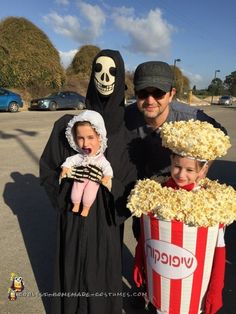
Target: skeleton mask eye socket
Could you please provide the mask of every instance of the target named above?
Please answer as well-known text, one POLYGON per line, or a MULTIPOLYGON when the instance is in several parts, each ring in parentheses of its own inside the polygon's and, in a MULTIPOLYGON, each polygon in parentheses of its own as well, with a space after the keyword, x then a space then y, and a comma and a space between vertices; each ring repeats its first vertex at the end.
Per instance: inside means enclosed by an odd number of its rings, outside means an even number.
POLYGON ((99 73, 97 72, 101 72, 102 68, 102 64, 100 63, 96 63, 95 66, 95 70, 94 68, 95 72, 99 73))
POLYGON ((115 67, 111 67, 109 70, 109 73, 113 76, 115 77, 116 75, 116 68, 115 67))

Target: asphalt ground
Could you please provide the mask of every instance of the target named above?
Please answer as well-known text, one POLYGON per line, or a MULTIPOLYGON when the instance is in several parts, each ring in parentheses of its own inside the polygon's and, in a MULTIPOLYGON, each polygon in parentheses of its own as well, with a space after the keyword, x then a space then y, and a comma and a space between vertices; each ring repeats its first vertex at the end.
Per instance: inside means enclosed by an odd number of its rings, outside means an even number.
MULTIPOLYGON (((75 114, 79 111, 70 111, 44 112, 33 112, 23 111, 15 114, 0 112, 0 154, 1 158, 0 175, 0 189, 2 197, 0 199, 0 313, 9 314, 48 314, 49 310, 51 286, 53 270, 56 230, 56 213, 52 208, 43 189, 39 184, 38 173, 38 165, 39 159, 50 133, 55 120, 67 113, 75 114), (14 301, 8 301, 8 291, 11 286, 11 272, 23 277, 24 285, 23 293, 14 301)), ((214 117, 226 127, 230 136, 233 145, 226 157, 216 161, 210 170, 209 175, 211 179, 218 179, 222 182, 232 185, 236 188, 236 107, 209 106, 202 108, 205 112, 214 117)), ((224 294, 224 305, 219 314, 236 314, 236 224, 232 223, 226 230, 227 259, 224 294)), ((131 226, 132 220, 128 219, 125 225, 123 260, 124 309, 127 314, 143 314, 148 312, 142 309, 135 309, 131 303, 137 304, 139 300, 135 297, 131 297, 137 292, 133 289, 132 273, 133 257, 135 245, 135 241, 132 234, 131 226)))

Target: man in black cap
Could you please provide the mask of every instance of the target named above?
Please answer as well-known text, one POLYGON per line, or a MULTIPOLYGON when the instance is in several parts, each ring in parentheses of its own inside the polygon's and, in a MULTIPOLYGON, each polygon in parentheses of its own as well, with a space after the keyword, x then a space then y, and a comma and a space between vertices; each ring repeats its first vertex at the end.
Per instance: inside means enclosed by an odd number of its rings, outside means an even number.
MULTIPOLYGON (((135 152, 134 160, 137 166, 139 178, 149 178, 154 175, 169 175, 170 167, 170 150, 161 146, 160 129, 164 122, 187 120, 194 119, 211 123, 214 127, 219 128, 225 133, 226 131, 219 123, 199 109, 173 100, 176 93, 174 85, 174 77, 172 69, 167 63, 159 61, 151 61, 140 64, 136 69, 134 75, 134 89, 137 102, 127 107, 125 119, 129 130, 136 133, 136 139, 133 143, 135 152)), ((140 229, 138 218, 133 218, 133 232, 136 239, 138 240, 140 229)), ((145 303, 140 298, 136 298, 134 305, 137 306, 145 303)), ((156 311, 149 303, 150 311, 156 311)))
POLYGON ((167 63, 159 61, 151 61, 140 64, 136 69, 134 75, 134 89, 137 102, 127 107, 126 114, 126 123, 129 129, 136 133, 137 137, 141 140, 137 141, 136 150, 139 156, 136 161, 139 171, 140 178, 169 173, 170 159, 170 154, 168 149, 162 147, 159 133, 159 129, 164 122, 195 119, 194 120, 206 121, 227 133, 226 131, 219 123, 199 109, 173 100, 176 93, 174 86, 174 77, 172 69, 167 63))

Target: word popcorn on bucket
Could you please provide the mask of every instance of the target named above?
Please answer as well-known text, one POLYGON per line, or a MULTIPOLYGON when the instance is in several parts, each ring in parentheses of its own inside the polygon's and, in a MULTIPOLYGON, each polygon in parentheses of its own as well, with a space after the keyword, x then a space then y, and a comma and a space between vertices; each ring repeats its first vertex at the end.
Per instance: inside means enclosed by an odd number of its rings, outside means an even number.
MULTIPOLYGON (((224 277, 225 258, 224 227, 236 220, 236 192, 232 187, 204 178, 190 189, 177 186, 172 177, 154 177, 150 179, 138 180, 134 188, 129 195, 127 205, 134 216, 141 217, 141 234, 135 251, 134 279, 138 287, 145 282, 149 299, 157 309, 157 313, 180 314, 197 314, 203 311, 207 314, 215 314, 222 305, 222 293, 224 277)), ((180 158, 188 158, 206 164, 210 161, 226 154, 231 145, 228 137, 220 130, 212 127, 209 123, 191 120, 166 123, 162 126, 161 131, 162 144, 180 158)))

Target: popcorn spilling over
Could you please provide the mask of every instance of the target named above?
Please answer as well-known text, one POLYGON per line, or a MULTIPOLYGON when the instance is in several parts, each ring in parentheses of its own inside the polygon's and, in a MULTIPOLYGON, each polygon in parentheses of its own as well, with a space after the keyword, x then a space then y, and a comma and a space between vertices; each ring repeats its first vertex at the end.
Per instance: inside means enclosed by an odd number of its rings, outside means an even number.
POLYGON ((173 152, 182 156, 189 156, 197 159, 204 160, 213 160, 226 154, 228 149, 231 147, 230 141, 228 136, 224 134, 224 132, 214 127, 208 122, 203 122, 195 120, 191 120, 187 121, 181 121, 166 123, 163 124, 160 135, 162 139, 162 145, 168 148, 173 151, 173 152))
MULTIPOLYGON (((175 190, 169 187, 162 187, 163 177, 157 177, 157 181, 149 179, 139 180, 130 194, 128 198, 128 202, 127 206, 135 216, 140 217, 142 214, 153 213, 157 218, 168 221, 173 220, 177 220, 185 223, 191 226, 198 226, 207 227, 214 226, 219 223, 227 225, 236 220, 236 191, 231 187, 206 178, 201 180, 199 184, 202 188, 196 191, 187 191, 183 189, 175 190)), ((168 176, 164 179, 167 180, 168 176)))

